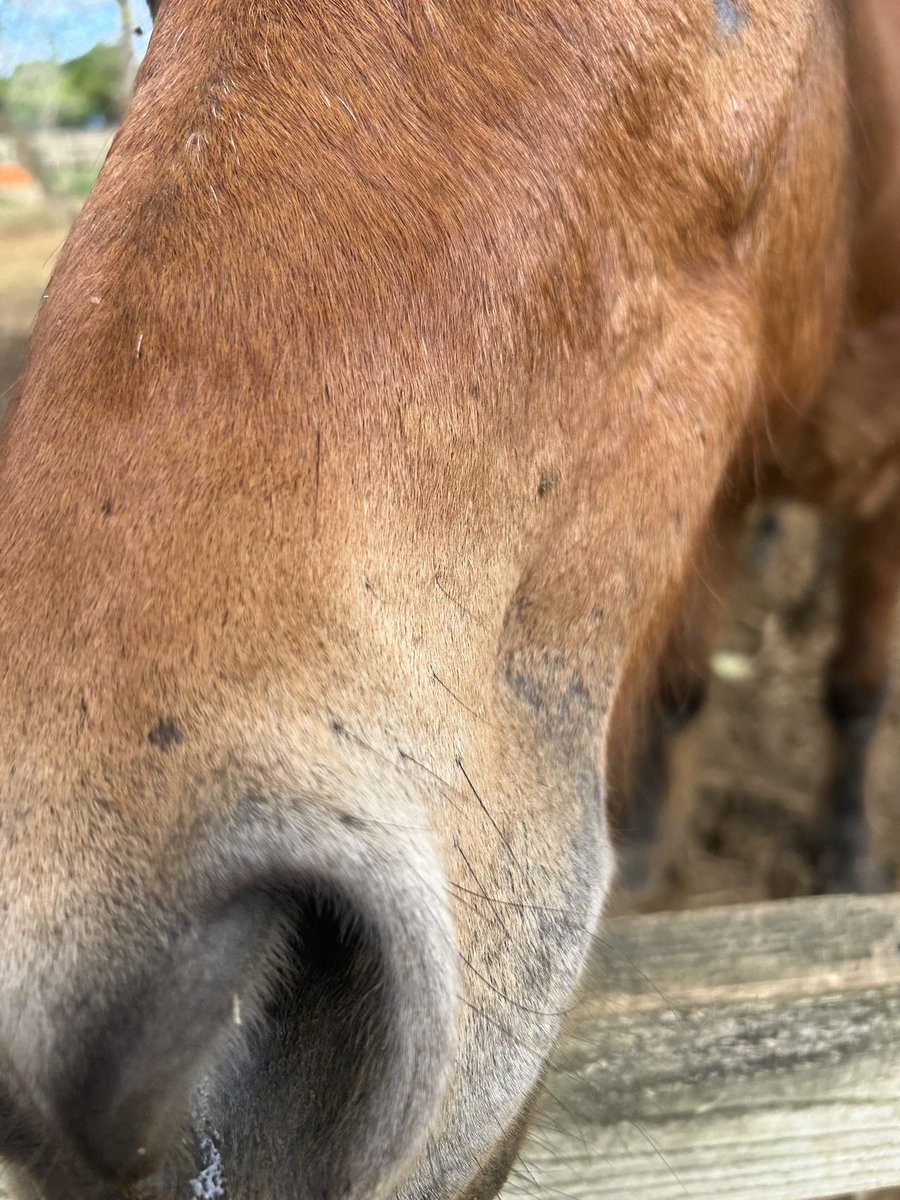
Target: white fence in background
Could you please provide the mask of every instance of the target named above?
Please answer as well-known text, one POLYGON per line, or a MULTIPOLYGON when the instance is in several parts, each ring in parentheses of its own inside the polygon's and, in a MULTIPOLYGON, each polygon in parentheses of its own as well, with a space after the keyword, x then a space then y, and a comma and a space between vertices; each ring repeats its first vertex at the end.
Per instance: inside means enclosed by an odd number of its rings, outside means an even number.
MULTIPOLYGON (((114 129, 97 130, 47 130, 31 135, 30 142, 45 164, 51 168, 100 167, 113 139, 114 129)), ((0 136, 0 162, 16 160, 15 148, 11 137, 0 136)))

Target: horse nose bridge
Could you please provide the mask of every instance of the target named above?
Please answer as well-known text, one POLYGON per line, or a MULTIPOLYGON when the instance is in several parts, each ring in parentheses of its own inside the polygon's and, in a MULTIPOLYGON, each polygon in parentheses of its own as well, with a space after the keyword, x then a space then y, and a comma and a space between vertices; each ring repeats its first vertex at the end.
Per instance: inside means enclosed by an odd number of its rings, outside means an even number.
MULTIPOLYGON (((329 1162, 346 1162, 350 1150, 329 1146, 335 1128, 356 1133, 360 1177, 372 1182, 416 1145, 436 1110, 453 1057, 456 988, 453 937, 436 858, 427 842, 409 834, 391 842, 380 829, 325 804, 280 808, 254 799, 214 829, 197 832, 178 866, 136 882, 115 877, 110 861, 104 883, 66 903, 72 941, 57 960, 36 927, 32 946, 15 948, 22 968, 7 986, 7 1019, 0 1018, 0 1051, 15 1063, 18 1094, 10 1097, 10 1111, 41 1110, 44 1129, 101 1180, 116 1182, 141 1175, 156 1165, 156 1151, 189 1123, 197 1087, 210 1079, 213 1118, 227 1130, 232 1115, 215 1082, 229 1078, 228 1095, 270 1087, 273 1061, 294 1055, 311 1095, 329 1098, 317 1117, 308 1105, 305 1129, 316 1194, 330 1195, 329 1162)), ((2 1128, 4 1108, 0 1104, 0 1154, 13 1132, 2 1128)))

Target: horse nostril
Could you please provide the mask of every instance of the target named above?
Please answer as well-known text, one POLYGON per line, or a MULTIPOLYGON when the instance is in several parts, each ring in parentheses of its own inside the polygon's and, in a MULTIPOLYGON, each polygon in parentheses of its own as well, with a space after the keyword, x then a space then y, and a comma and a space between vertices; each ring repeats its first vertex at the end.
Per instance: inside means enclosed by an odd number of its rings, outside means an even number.
MULTIPOLYGON (((86 1194, 141 1200, 169 1199, 210 1173, 224 1177, 224 1195, 253 1195, 261 1161, 277 1165, 281 1182, 290 1163, 299 1195, 354 1200, 383 1192, 386 1180, 416 1158, 439 1105, 453 1062, 456 982, 453 943, 445 901, 421 884, 422 859, 413 865, 378 863, 378 850, 361 841, 340 854, 312 857, 308 833, 297 852, 285 837, 277 842, 264 830, 255 849, 250 833, 217 861, 215 874, 178 905, 129 896, 149 936, 121 938, 101 929, 62 1007, 54 1011, 46 1058, 28 1064, 45 1117, 37 1156, 13 1146, 9 1154, 38 1176, 62 1163, 93 1183, 86 1194), (199 1162, 191 1150, 208 1136, 217 1162, 199 1162), (289 1133, 266 1116, 281 1111, 293 1114, 289 1133), (166 927, 151 927, 145 915, 161 913, 166 927)), ((12 1126, 6 1097, 0 1088, 0 1137, 12 1126)), ((269 1194, 288 1194, 280 1181, 269 1194)), ((140 927, 132 913, 127 928, 140 927)), ((223 1194, 218 1182, 209 1195, 223 1194)))
POLYGON ((218 1119, 224 1141, 239 1164, 247 1153, 259 1153, 260 1131, 254 1133, 254 1146, 242 1147, 242 1109, 249 1094, 262 1110, 278 1111, 286 1094, 293 1098, 292 1156, 303 1165, 303 1187, 297 1195, 354 1197, 370 1194, 376 1179, 410 1154, 410 1143, 428 1120, 449 1067, 452 1007, 435 999, 452 980, 420 975, 425 950, 386 913, 374 913, 345 891, 323 883, 279 894, 282 939, 277 947, 273 980, 254 1025, 249 1065, 222 1105, 218 1119))

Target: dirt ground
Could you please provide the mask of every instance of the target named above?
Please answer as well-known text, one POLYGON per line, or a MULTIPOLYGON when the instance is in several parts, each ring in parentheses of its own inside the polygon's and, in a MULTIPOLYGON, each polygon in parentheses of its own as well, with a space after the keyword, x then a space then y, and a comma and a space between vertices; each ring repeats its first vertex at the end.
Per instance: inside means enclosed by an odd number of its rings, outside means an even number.
MULTIPOLYGON (((832 584, 822 586, 804 624, 796 622, 794 610, 814 581, 819 553, 819 526, 813 513, 787 505, 777 510, 777 530, 763 542, 751 529, 746 539, 744 571, 729 605, 730 615, 719 641, 711 698, 700 730, 697 778, 698 800, 694 814, 683 891, 672 899, 675 906, 695 906, 801 895, 811 891, 813 876, 813 828, 828 757, 828 733, 820 707, 823 671, 833 637, 836 602, 832 584)), ((7 395, 23 361, 31 321, 64 234, 58 227, 0 230, 0 395, 7 395)), ((872 753, 867 798, 876 842, 890 867, 900 866, 900 636, 894 647, 895 678, 872 753)), ((619 912, 628 908, 628 898, 619 895, 613 902, 619 912)))
POLYGON ((36 227, 23 226, 19 223, 12 223, 8 226, 0 225, 0 412, 4 407, 24 359, 32 322, 42 294, 50 275, 56 255, 65 237, 65 230, 51 224, 38 223, 36 227))
MULTIPOLYGON (((729 612, 716 649, 710 700, 697 732, 696 799, 682 891, 670 898, 672 908, 808 895, 813 886, 816 824, 829 760, 829 733, 821 705, 824 672, 836 631, 837 599, 831 573, 817 586, 817 570, 826 540, 816 513, 795 504, 768 510, 776 520, 775 532, 761 533, 763 512, 751 513, 745 538, 742 570, 734 594, 724 598, 729 612), (810 598, 802 617, 797 611, 810 598)), ((872 749, 867 780, 867 803, 878 857, 890 876, 900 877, 900 628, 893 652, 894 677, 872 749)), ((614 900, 619 911, 629 908, 629 898, 621 894, 614 900)))

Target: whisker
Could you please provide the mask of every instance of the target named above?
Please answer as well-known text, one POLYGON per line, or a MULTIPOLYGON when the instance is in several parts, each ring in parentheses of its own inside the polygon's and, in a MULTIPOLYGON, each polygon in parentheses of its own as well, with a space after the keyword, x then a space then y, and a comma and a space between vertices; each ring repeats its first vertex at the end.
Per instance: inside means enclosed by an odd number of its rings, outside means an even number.
POLYGON ((503 844, 512 860, 516 862, 516 857, 507 838, 493 817, 473 783, 464 766, 461 758, 457 757, 456 762, 458 767, 482 810, 503 844))

